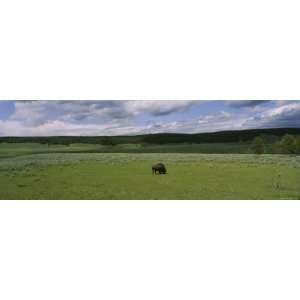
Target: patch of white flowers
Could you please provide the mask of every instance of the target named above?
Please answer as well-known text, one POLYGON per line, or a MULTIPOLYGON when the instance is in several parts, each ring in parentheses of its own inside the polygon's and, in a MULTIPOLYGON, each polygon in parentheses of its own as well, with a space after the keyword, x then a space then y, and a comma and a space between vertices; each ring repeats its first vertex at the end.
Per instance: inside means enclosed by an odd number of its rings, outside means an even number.
POLYGON ((264 155, 242 154, 189 154, 167 153, 134 154, 118 153, 54 153, 52 154, 36 154, 20 156, 12 158, 2 158, 0 161, 0 170, 14 170, 35 167, 44 167, 52 165, 69 165, 92 161, 94 162, 114 164, 125 164, 131 162, 147 161, 149 164, 161 162, 168 164, 189 163, 201 164, 203 162, 209 162, 217 165, 218 162, 227 163, 238 163, 251 165, 252 164, 274 164, 287 165, 296 167, 300 167, 300 156, 286 155, 274 155, 268 154, 264 155))

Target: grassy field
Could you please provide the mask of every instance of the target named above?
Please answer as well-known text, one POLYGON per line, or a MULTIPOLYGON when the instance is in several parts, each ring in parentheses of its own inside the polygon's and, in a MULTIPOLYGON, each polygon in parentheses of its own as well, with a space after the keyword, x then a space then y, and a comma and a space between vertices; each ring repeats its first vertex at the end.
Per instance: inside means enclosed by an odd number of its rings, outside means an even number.
POLYGON ((147 144, 120 144, 112 146, 113 145, 89 144, 72 144, 68 146, 64 145, 51 145, 35 143, 0 143, 0 157, 13 157, 17 155, 47 153, 221 153, 248 153, 250 145, 247 143, 225 143, 203 144, 165 144, 161 145, 147 144))
MULTIPOLYGON (((55 153, 68 148, 73 151, 86 151, 86 145, 59 146, 51 146, 54 153, 49 153, 49 147, 45 145, 0 145, 0 199, 300 199, 300 156, 278 155, 224 154, 157 153, 55 153), (168 171, 168 175, 151 175, 151 165, 158 162, 165 162, 168 171)), ((90 145, 91 149, 99 145, 90 145)))

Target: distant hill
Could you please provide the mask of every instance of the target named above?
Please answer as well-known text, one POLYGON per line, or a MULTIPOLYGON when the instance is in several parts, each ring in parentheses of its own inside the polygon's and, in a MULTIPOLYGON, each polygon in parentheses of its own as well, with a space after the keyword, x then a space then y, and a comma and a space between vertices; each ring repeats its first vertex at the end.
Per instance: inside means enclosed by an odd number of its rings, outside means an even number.
POLYGON ((183 143, 193 143, 197 144, 216 143, 226 143, 247 142, 252 141, 254 137, 262 135, 271 142, 273 142, 277 140, 285 134, 300 135, 300 128, 274 128, 270 129, 257 129, 228 131, 222 131, 210 133, 185 134, 177 133, 166 133, 150 134, 131 136, 62 136, 40 137, 0 137, 0 142, 13 143, 26 143, 59 144, 83 143, 108 145, 123 144, 170 144, 174 143, 178 144, 183 143))

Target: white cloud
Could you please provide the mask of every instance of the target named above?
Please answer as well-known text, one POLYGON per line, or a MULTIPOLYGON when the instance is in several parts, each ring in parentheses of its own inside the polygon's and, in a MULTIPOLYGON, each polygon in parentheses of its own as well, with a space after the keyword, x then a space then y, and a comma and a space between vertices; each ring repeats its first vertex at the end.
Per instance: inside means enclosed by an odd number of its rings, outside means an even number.
POLYGON ((11 116, 10 120, 18 120, 28 124, 40 124, 54 120, 64 120, 70 122, 83 121, 93 123, 98 123, 121 119, 128 119, 143 113, 148 113, 154 116, 168 115, 179 111, 183 111, 189 108, 193 105, 200 102, 192 101, 17 101, 15 104, 15 113, 11 116))
POLYGON ((167 115, 175 112, 182 111, 183 111, 198 103, 199 105, 199 101, 177 101, 173 100, 175 101, 124 101, 125 103, 124 107, 126 111, 131 112, 135 115, 137 115, 141 113, 148 113, 157 116, 167 115))
POLYGON ((291 101, 283 103, 279 106, 266 110, 257 115, 248 119, 245 125, 252 128, 260 128, 293 127, 300 127, 300 101, 291 101))
POLYGON ((152 115, 152 117, 168 115, 179 111, 183 111, 189 108, 197 102, 194 101, 15 101, 15 113, 6 121, 1 121, 0 135, 13 135, 26 136, 37 135, 41 136, 48 135, 107 135, 130 134, 135 134, 147 131, 149 126, 136 124, 135 117, 145 113, 152 115))
POLYGON ((242 110, 236 110, 229 112, 221 111, 205 115, 167 121, 162 116, 170 115, 174 113, 188 110, 194 105, 203 102, 195 101, 31 101, 17 101, 15 105, 16 109, 14 114, 6 121, 0 121, 0 135, 22 136, 69 135, 118 135, 166 132, 178 132, 186 133, 209 132, 224 130, 237 130, 251 128, 300 127, 300 101, 290 101, 273 106, 260 106, 260 109, 242 110), (143 115, 143 122, 137 122, 138 115, 143 115))
POLYGON ((62 121, 54 120, 55 121, 48 122, 38 125, 25 125, 18 121, 0 121, 0 136, 49 136, 72 135, 87 135, 91 136, 100 135, 116 135, 135 134, 139 132, 143 131, 144 127, 124 125, 122 124, 78 124, 70 123, 62 121))

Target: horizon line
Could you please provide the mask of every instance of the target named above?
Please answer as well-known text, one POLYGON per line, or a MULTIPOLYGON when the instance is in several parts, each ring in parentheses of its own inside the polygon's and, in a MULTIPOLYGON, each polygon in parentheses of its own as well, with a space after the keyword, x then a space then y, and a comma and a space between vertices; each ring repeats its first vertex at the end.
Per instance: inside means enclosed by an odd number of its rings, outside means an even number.
POLYGON ((190 135, 211 134, 217 133, 234 132, 250 131, 261 130, 277 130, 296 129, 300 129, 300 127, 274 127, 270 128, 258 128, 244 129, 228 130, 224 130, 209 132, 188 133, 172 132, 149 133, 142 134, 122 135, 46 135, 38 136, 40 135, 32 136, 0 136, 0 138, 37 138, 58 137, 135 137, 149 135, 164 135, 168 134, 179 135, 190 135))

